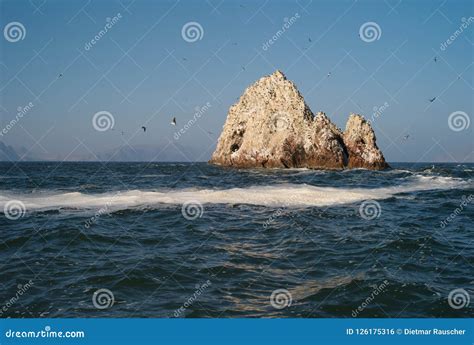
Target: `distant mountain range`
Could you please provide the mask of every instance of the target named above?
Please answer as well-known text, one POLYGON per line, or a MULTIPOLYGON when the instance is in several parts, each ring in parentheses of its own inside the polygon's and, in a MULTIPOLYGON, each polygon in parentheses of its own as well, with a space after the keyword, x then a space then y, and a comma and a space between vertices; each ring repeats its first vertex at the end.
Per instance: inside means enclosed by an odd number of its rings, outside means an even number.
POLYGON ((181 145, 174 143, 176 144, 165 145, 157 147, 142 145, 132 146, 123 146, 97 154, 98 160, 103 161, 158 161, 171 162, 169 161, 178 162, 190 162, 198 160, 201 161, 207 160, 209 155, 199 157, 203 153, 199 150, 181 145))
MULTIPOLYGON (((213 146, 206 153, 202 149, 182 145, 175 142, 171 144, 163 143, 156 146, 139 145, 133 146, 122 146, 92 154, 88 151, 79 152, 67 157, 66 161, 129 161, 182 162, 208 161, 212 153, 213 146)), ((6 144, 0 141, 0 161, 60 161, 65 160, 65 157, 57 154, 48 154, 41 151, 32 152, 23 147, 15 147, 6 144)), ((426 162, 455 162, 452 157, 447 155, 442 152, 433 152, 433 154, 426 158, 426 162)), ((473 162, 474 157, 471 152, 470 156, 462 160, 463 163, 473 162)), ((398 160, 394 160, 391 162, 404 161, 400 157, 398 160)))
MULTIPOLYGON (((151 161, 174 162, 178 161, 182 162, 205 161, 209 159, 210 153, 204 153, 198 149, 176 143, 166 144, 156 146, 139 145, 133 146, 122 146, 96 153, 80 153, 70 156, 65 160, 72 161, 151 161)), ((0 161, 53 161, 64 160, 64 157, 56 155, 34 152, 29 152, 24 148, 15 148, 0 141, 0 161)))
POLYGON ((3 144, 5 143, 0 142, 0 161, 17 161, 20 159, 20 155, 17 153, 13 147, 3 144))

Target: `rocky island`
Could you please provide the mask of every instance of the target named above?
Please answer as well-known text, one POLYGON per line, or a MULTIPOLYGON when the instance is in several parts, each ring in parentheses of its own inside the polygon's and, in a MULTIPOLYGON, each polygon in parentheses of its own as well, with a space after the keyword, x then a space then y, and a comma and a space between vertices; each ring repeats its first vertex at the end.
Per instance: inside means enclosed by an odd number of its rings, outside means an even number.
POLYGON ((345 130, 341 131, 323 112, 319 112, 314 116, 293 82, 289 81, 282 72, 278 70, 272 74, 262 78, 247 88, 237 103, 231 106, 215 151, 211 158, 210 163, 218 165, 245 168, 261 167, 266 168, 297 168, 330 169, 362 168, 380 170, 388 167, 383 155, 377 146, 374 132, 371 126, 361 115, 350 114, 345 130))

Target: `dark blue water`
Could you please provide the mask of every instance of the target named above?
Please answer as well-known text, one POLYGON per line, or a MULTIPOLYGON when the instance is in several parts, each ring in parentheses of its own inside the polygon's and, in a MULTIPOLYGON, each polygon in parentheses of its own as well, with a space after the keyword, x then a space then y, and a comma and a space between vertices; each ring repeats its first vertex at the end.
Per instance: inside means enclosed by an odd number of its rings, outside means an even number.
POLYGON ((392 169, 381 172, 359 170, 336 172, 301 170, 238 170, 215 167, 207 164, 113 163, 0 163, 0 250, 0 317, 464 317, 472 315, 472 304, 467 304, 474 287, 474 252, 473 237, 474 201, 473 164, 392 164, 392 169), (452 308, 448 296, 454 289, 464 289, 469 295, 460 295, 452 308))

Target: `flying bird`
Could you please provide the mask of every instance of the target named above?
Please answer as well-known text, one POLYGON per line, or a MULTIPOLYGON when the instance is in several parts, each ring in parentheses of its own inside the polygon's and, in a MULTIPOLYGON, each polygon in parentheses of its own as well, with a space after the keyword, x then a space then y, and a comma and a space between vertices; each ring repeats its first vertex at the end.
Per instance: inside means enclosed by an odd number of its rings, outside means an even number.
POLYGON ((330 77, 331 76, 331 72, 328 72, 327 77, 330 77))
POLYGON ((63 76, 63 74, 61 72, 58 76, 58 78, 62 78, 63 76))
POLYGON ((171 124, 175 126, 176 124, 176 117, 173 117, 172 122, 171 120, 171 124))
POLYGON ((404 136, 403 139, 403 140, 407 140, 408 139, 410 135, 408 134, 404 136))
POLYGON ((435 98, 429 99, 429 102, 433 103, 436 99, 438 97, 433 97, 435 98))
POLYGON ((145 133, 146 131, 146 127, 145 126, 141 126, 141 128, 142 128, 145 133))

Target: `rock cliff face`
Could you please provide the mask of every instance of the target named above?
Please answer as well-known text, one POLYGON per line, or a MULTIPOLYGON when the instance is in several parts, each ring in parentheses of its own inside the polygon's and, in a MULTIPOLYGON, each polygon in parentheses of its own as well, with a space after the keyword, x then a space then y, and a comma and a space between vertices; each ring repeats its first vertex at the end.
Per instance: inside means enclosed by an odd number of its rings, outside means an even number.
POLYGON ((294 84, 285 77, 282 72, 277 71, 271 75, 262 78, 246 89, 239 101, 230 108, 216 149, 209 163, 220 165, 246 168, 255 167, 278 168, 302 167, 320 169, 364 168, 377 170, 389 167, 377 146, 374 132, 369 123, 360 115, 351 114, 343 133, 324 113, 319 112, 315 117, 294 84))

